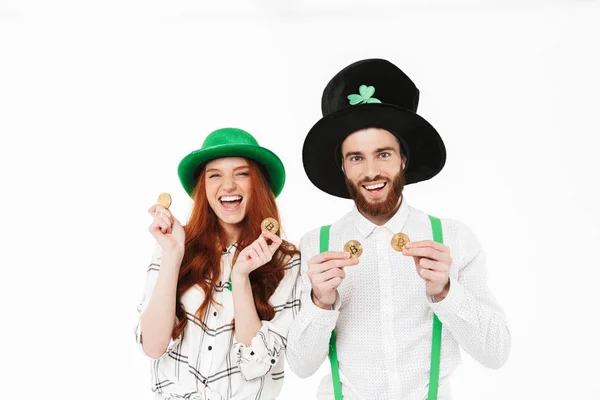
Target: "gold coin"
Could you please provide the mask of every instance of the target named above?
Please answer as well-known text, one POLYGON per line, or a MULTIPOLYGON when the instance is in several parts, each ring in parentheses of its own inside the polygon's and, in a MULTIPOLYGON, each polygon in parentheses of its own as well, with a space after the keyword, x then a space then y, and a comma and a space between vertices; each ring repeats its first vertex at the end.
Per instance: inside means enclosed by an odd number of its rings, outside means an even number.
POLYGON ((170 207, 171 203, 171 196, 167 193, 161 193, 158 197, 158 204, 162 206, 166 209, 167 209, 170 207))
POLYGON ((279 224, 277 220, 271 217, 267 217, 269 218, 264 219, 261 224, 261 228, 263 231, 267 231, 272 233, 275 234, 279 229, 279 224))
POLYGON ((363 248, 360 242, 355 240, 349 240, 344 246, 344 251, 350 254, 351 258, 356 258, 360 257, 363 251, 363 248))
POLYGON ((398 233, 393 236, 391 241, 391 245, 393 249, 399 252, 403 252, 405 249, 406 243, 407 245, 410 241, 409 237, 406 234, 402 233, 398 233))

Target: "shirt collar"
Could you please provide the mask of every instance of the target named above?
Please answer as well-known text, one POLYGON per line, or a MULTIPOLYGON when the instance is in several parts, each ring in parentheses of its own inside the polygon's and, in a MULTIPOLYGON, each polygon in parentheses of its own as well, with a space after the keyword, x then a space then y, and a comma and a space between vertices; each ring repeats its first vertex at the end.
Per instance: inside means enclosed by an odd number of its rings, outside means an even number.
MULTIPOLYGON (((392 218, 382 226, 386 228, 393 234, 401 232, 408 218, 409 208, 404 195, 403 195, 401 204, 399 208, 392 218)), ((378 226, 370 221, 364 216, 361 214, 356 205, 355 204, 352 213, 352 219, 359 232, 364 238, 368 238, 378 226)))
POLYGON ((223 255, 228 255, 236 251, 234 250, 237 249, 238 245, 238 244, 239 243, 235 242, 223 250, 223 255))

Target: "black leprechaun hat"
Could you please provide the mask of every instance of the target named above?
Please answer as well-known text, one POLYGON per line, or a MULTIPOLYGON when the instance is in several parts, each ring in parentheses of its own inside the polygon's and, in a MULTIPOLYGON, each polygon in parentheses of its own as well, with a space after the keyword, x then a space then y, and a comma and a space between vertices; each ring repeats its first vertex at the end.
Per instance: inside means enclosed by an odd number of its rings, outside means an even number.
POLYGON ((303 147, 303 163, 307 176, 315 186, 329 194, 344 198, 350 198, 341 167, 341 145, 347 136, 359 130, 369 128, 380 128, 389 131, 399 139, 403 153, 408 157, 405 172, 405 185, 430 179, 440 172, 445 164, 446 152, 443 141, 433 126, 416 113, 419 100, 419 91, 410 78, 394 64, 382 59, 368 59, 353 63, 334 76, 325 88, 322 98, 322 108, 323 118, 312 127, 305 139, 303 147))

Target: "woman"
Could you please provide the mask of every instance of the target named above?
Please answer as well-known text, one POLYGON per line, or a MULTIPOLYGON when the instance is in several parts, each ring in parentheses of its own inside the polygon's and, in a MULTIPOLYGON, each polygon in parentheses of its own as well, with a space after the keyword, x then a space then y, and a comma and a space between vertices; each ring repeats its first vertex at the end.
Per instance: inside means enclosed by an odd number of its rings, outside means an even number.
POLYGON ((211 133, 204 141, 202 148, 187 155, 179 164, 178 172, 181 183, 194 202, 189 221, 185 227, 166 209, 159 205, 152 206, 149 211, 154 218, 149 228, 158 245, 148 270, 145 295, 139 307, 140 320, 136 330, 137 341, 151 360, 152 389, 156 399, 180 398, 210 400, 275 399, 281 390, 284 374, 284 354, 288 328, 298 311, 301 285, 299 278, 299 251, 276 234, 261 230, 261 222, 270 216, 279 222, 279 215, 275 199, 284 186, 285 170, 279 158, 272 152, 260 146, 250 134, 239 129, 225 128, 211 133))

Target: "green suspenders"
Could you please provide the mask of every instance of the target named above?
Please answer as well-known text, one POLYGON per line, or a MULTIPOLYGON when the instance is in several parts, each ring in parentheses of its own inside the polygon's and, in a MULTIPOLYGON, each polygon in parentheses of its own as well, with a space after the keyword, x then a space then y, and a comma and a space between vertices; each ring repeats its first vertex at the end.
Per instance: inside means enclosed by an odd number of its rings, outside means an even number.
MULTIPOLYGON (((438 391, 441 345, 442 324, 435 313, 433 319, 432 344, 430 372, 429 390, 427 400, 436 400, 438 391)), ((329 355, 331 366, 335 400, 343 400, 341 384, 339 374, 339 367, 337 355, 335 329, 331 335, 329 346, 329 355)), ((431 222, 434 242, 443 243, 443 236, 441 222, 438 218, 429 216, 431 222)), ((328 251, 329 247, 329 237, 330 225, 320 227, 320 253, 328 251)))

